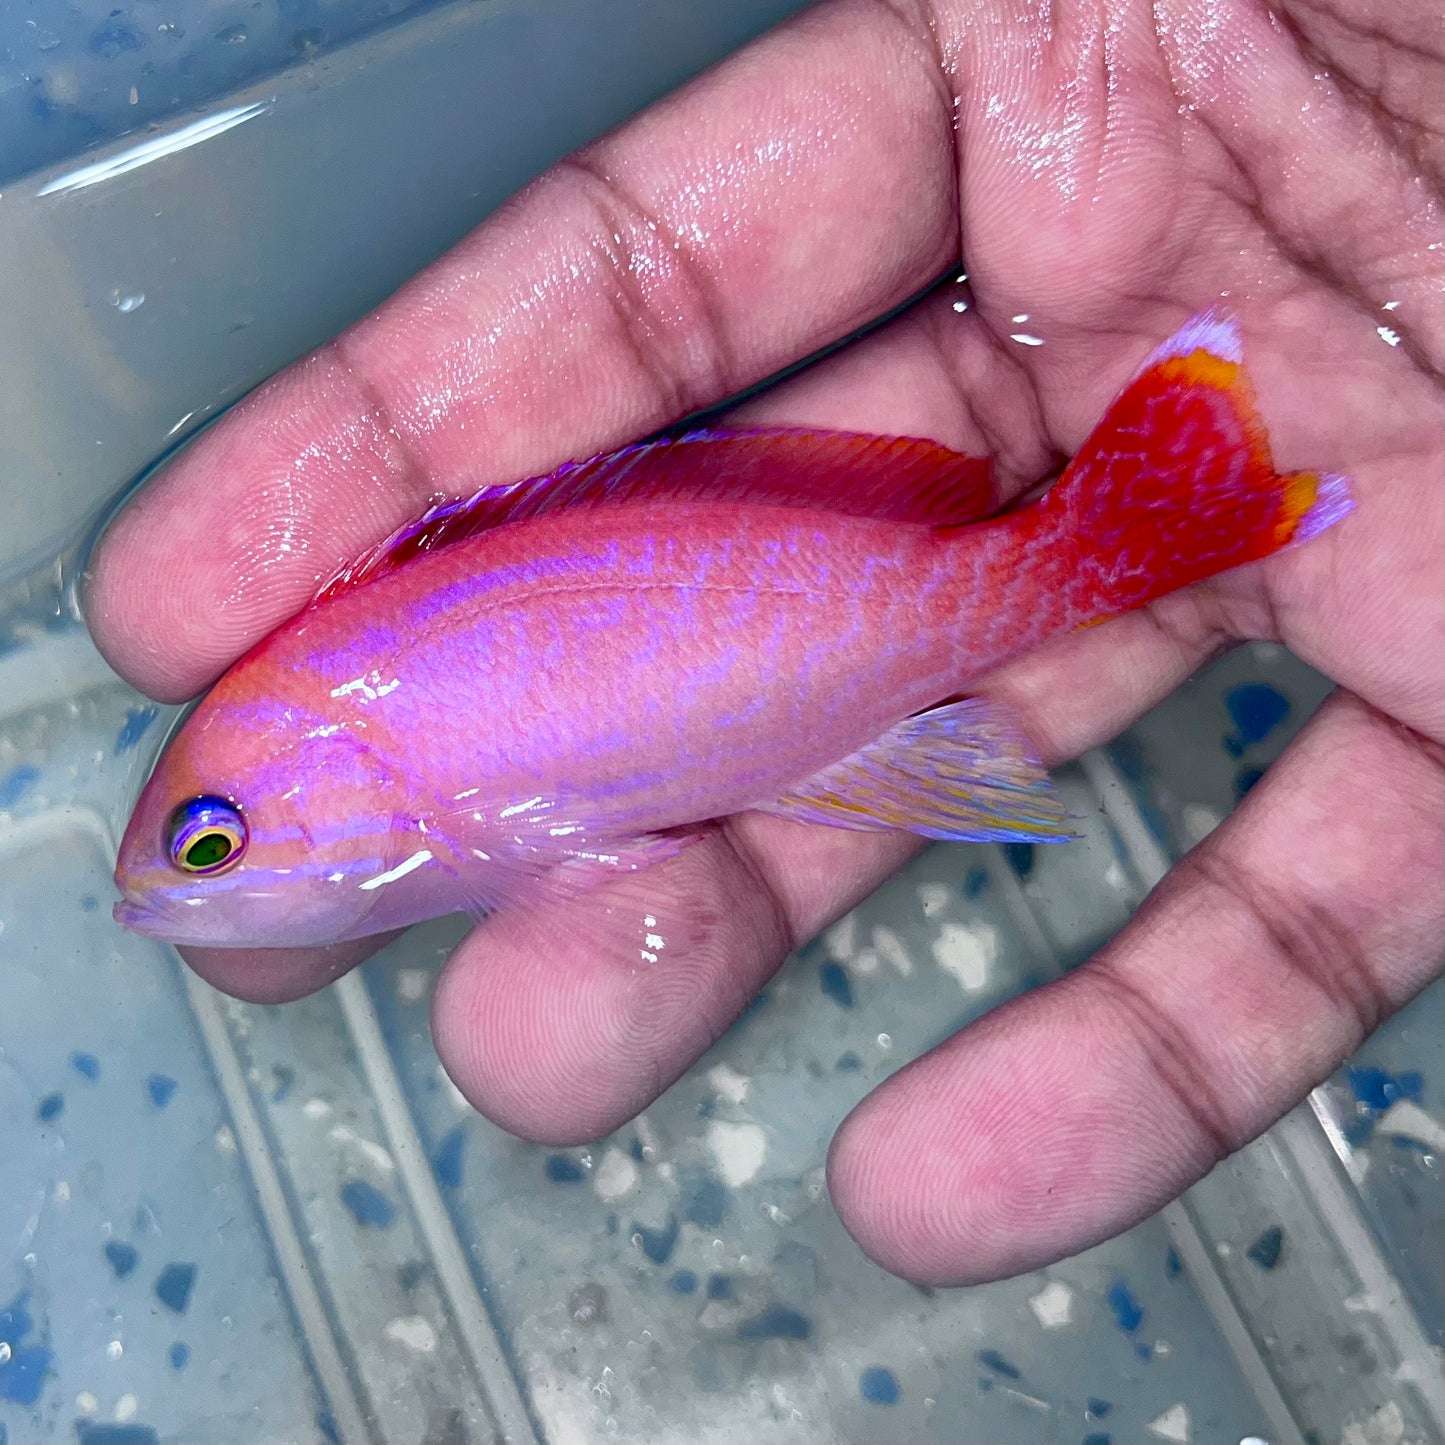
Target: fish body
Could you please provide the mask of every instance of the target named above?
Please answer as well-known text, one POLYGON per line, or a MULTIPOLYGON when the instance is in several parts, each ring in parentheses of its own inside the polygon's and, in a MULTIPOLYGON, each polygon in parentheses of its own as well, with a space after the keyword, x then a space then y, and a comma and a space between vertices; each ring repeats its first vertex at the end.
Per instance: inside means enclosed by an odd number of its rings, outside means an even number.
POLYGON ((1232 324, 1206 315, 1155 352, 1053 489, 1034 505, 994 517, 986 469, 928 443, 803 432, 703 433, 603 457, 537 481, 438 508, 338 577, 313 606, 265 639, 222 678, 185 723, 144 792, 120 850, 118 919, 172 942, 285 946, 365 936, 460 908, 481 912, 669 856, 697 823, 753 807, 841 827, 897 827, 937 837, 1040 839, 1069 836, 1063 812, 1028 744, 994 707, 958 697, 990 670, 1052 638, 1317 533, 1350 508, 1341 478, 1275 475, 1249 395, 1232 324), (188 872, 175 861, 196 836, 203 867, 188 872))

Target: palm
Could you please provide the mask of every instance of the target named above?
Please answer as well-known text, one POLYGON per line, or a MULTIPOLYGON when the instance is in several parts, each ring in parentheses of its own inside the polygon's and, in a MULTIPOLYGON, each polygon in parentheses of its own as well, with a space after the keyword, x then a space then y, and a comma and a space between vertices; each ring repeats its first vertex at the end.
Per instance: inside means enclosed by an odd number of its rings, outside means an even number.
MULTIPOLYGON (((369 320, 249 401, 143 496, 106 539, 89 594, 98 640, 119 668, 156 696, 187 696, 304 601, 316 579, 413 511, 427 494, 530 473, 625 440, 753 382, 887 309, 964 255, 974 304, 955 287, 746 409, 752 417, 917 434, 996 456, 1010 492, 1035 484, 1076 447, 1141 354, 1195 308, 1227 293, 1244 319, 1252 369, 1280 464, 1350 471, 1362 501, 1355 519, 1320 542, 1049 648, 992 679, 1055 758, 1112 735, 1217 649, 1242 636, 1279 636, 1343 685, 1286 758, 1090 969, 999 1012, 893 1079, 845 1124, 831 1162, 835 1202, 864 1245, 890 1266, 926 1279, 968 1279, 1020 1269, 1124 1227, 1268 1123, 1430 975, 1440 927, 1440 62, 1408 37, 1436 29, 1424 4, 1345 18, 1298 5, 1277 22, 1248 0, 1196 8, 1085 0, 1036 23, 963 1, 899 13, 844 1, 816 11, 547 177, 369 320), (1033 1064, 1006 1134, 989 1132, 1000 1062, 1033 1064), (175 544, 221 536, 230 570, 217 588, 215 550, 175 544), (1149 1129, 1127 1108, 1150 1096, 1149 1129)), ((511 1129, 550 1141, 595 1137, 640 1108, 705 1049, 789 950, 872 888, 914 845, 904 838, 819 831, 743 814, 652 879, 711 925, 687 956, 645 972, 603 952, 533 961, 532 920, 498 916, 459 947, 439 988, 433 1023, 447 1065, 472 1100, 511 1129)), ((195 956, 195 965, 230 991, 275 999, 318 988, 361 952, 195 956)), ((571 905, 593 931, 607 927, 598 897, 571 905)))

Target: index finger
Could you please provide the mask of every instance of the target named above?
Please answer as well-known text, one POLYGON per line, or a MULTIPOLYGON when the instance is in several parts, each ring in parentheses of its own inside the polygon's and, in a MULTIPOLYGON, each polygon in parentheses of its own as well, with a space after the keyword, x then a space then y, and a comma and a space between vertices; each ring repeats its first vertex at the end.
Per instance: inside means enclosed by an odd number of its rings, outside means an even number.
POLYGON ((845 3, 793 22, 601 141, 560 163, 369 316, 253 393, 146 487, 101 539, 86 586, 86 615, 99 647, 119 672, 154 697, 176 701, 198 692, 248 647, 305 604, 320 581, 440 494, 460 495, 617 445, 728 395, 831 342, 912 295, 958 256, 950 100, 923 40, 884 8, 845 3), (857 66, 862 53, 884 56, 880 66, 857 66))

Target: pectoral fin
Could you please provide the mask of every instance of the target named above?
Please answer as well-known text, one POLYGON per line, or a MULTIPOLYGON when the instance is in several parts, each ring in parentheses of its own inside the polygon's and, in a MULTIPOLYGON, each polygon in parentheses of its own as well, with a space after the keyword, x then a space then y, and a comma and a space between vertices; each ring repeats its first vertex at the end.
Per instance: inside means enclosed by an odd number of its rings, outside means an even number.
POLYGON ((445 811, 418 824, 438 865, 454 878, 461 907, 476 921, 496 911, 574 898, 670 859, 698 839, 695 833, 646 834, 629 838, 592 838, 581 825, 559 821, 548 800, 537 799, 521 807, 509 822, 514 831, 510 837, 477 839, 468 825, 471 815, 464 809, 445 811))
POLYGON ((1067 812, 1036 753, 1009 711, 985 699, 965 699, 904 720, 855 754, 830 765, 777 800, 759 805, 760 810, 800 821, 863 831, 901 830, 936 839, 960 841, 1043 842, 1071 839, 1067 812))

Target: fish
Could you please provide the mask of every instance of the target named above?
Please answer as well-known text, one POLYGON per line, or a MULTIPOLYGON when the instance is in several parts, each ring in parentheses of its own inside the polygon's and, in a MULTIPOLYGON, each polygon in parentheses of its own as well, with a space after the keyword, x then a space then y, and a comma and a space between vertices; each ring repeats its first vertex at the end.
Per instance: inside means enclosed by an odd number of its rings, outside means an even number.
POLYGON ((115 920, 132 931, 184 946, 301 947, 365 938, 453 912, 480 918, 639 876, 688 847, 709 821, 751 809, 818 826, 906 831, 931 839, 1045 843, 1074 837, 1073 822, 1017 718, 971 687, 1012 658, 1214 575, 1311 541, 1355 507, 1349 480, 1331 472, 1276 473, 1246 371, 1238 320, 1211 310, 1197 315, 1146 358, 1053 485, 1026 506, 1000 507, 989 462, 919 439, 788 428, 698 430, 651 440, 434 507, 340 570, 297 615, 259 642, 215 683, 176 732, 142 791, 117 853, 115 920))

